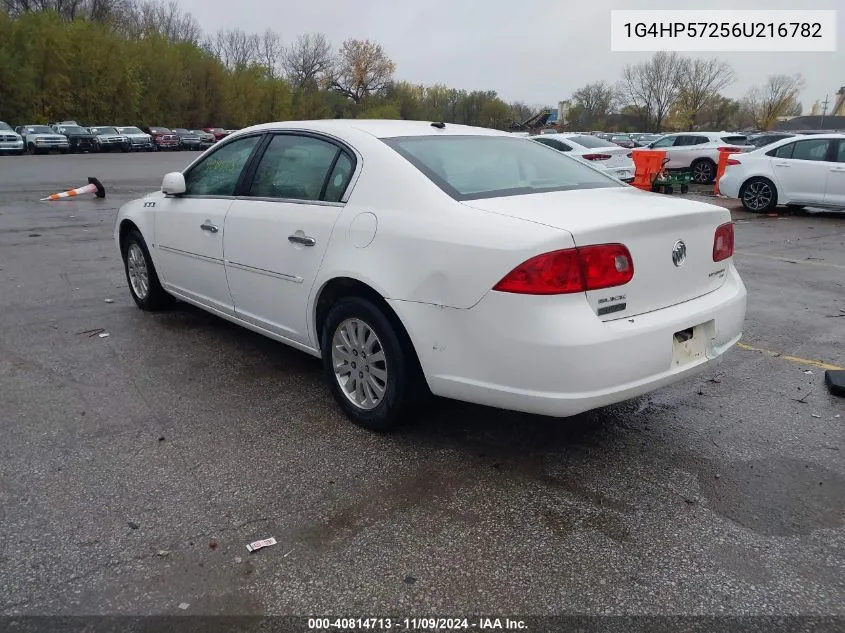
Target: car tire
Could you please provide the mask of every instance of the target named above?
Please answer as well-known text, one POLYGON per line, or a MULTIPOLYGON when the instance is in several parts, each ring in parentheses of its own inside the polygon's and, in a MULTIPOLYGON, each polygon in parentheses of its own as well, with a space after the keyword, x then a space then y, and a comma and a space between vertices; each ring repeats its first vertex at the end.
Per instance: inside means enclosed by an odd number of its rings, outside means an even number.
POLYGON ((692 162, 690 167, 693 182, 700 184, 711 184, 715 179, 717 169, 715 164, 710 159, 699 159, 692 162))
POLYGON ((756 177, 750 179, 744 183, 740 189, 739 195, 743 208, 747 211, 755 213, 759 213, 769 211, 777 206, 777 189, 773 182, 766 178, 756 177))
POLYGON ((140 232, 134 229, 127 234, 122 246, 125 273, 131 296, 139 308, 146 311, 156 311, 161 310, 173 304, 174 298, 162 288, 154 265, 146 244, 140 232))
POLYGON ((125 145, 121 147, 121 151, 124 153, 128 153, 131 151, 131 147, 125 145))
POLYGON ((340 298, 328 312, 321 337, 324 372, 335 400, 348 418, 357 425, 372 431, 383 432, 393 429, 402 422, 404 414, 415 399, 421 378, 415 354, 403 331, 399 333, 383 309, 367 299, 353 296, 340 298), (374 362, 366 355, 378 358, 374 362))

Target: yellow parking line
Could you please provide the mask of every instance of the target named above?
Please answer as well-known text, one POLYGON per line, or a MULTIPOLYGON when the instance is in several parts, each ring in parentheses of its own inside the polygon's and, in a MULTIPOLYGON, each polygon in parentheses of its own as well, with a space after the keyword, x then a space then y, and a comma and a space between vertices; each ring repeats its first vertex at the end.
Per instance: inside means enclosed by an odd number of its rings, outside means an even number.
POLYGON ((810 366, 825 370, 842 370, 843 368, 838 366, 822 362, 822 361, 806 359, 783 354, 765 349, 750 346, 743 343, 738 343, 737 347, 743 350, 761 353, 774 357, 776 357, 798 364, 806 366, 810 366))
POLYGON ((841 269, 845 269, 845 266, 837 264, 808 260, 793 259, 784 257, 755 253, 751 253, 742 251, 735 251, 735 255, 755 257, 770 259, 789 263, 809 265, 838 268, 841 269))

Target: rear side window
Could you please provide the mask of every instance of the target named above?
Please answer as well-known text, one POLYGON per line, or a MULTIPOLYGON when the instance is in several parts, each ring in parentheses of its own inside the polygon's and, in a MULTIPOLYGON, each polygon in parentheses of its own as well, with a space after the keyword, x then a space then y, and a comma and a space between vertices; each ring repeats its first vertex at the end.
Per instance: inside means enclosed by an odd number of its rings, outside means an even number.
POLYGON ((339 202, 347 188, 354 170, 355 164, 351 157, 345 152, 341 152, 325 186, 325 192, 322 199, 328 202, 339 202))
POLYGON ((390 137, 382 140, 415 166, 439 187, 456 200, 466 200, 565 190, 625 186, 611 178, 559 152, 551 152, 529 139, 494 136, 454 136, 390 137))
POLYGON ((779 158, 785 158, 787 159, 792 158, 795 143, 789 143, 769 151, 767 155, 773 156, 779 158))
POLYGON ((603 138, 585 135, 578 135, 580 136, 569 137, 573 142, 590 149, 612 146, 613 145, 603 138))
POLYGON ((836 161, 841 163, 845 163, 845 140, 840 139, 838 142, 838 151, 836 161))
POLYGON ((796 141, 791 159, 817 161, 826 161, 828 151, 831 141, 828 139, 814 139, 808 140, 796 141))
POLYGON ((255 197, 317 201, 321 199, 324 185, 340 150, 337 146, 325 141, 311 137, 285 134, 280 134, 273 137, 258 165, 248 195, 255 197))
POLYGON ((537 142, 550 147, 559 151, 571 151, 572 148, 564 143, 556 139, 544 139, 541 138, 537 139, 533 139, 537 142))

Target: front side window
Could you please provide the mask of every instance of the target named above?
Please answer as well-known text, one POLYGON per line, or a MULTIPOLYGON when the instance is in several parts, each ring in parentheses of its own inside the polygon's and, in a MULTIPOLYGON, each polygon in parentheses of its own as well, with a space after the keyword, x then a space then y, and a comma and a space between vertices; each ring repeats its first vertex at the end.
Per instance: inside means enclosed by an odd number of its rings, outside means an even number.
POLYGON ((825 161, 831 141, 828 139, 814 139, 808 140, 797 141, 793 150, 792 159, 815 161, 825 161))
POLYGON ((425 136, 388 138, 382 140, 411 163, 438 186, 456 200, 466 200, 565 190, 624 186, 611 178, 559 152, 550 152, 529 139, 495 136, 425 136))
POLYGON ((244 167, 261 137, 257 136, 248 136, 225 144, 215 151, 189 170, 185 175, 186 189, 185 195, 194 196, 233 196, 244 167))
POLYGON ((258 197, 315 201, 320 200, 327 177, 340 150, 334 144, 312 137, 284 134, 273 136, 258 165, 248 195, 258 197))
POLYGON ((840 163, 845 163, 845 140, 841 139, 838 142, 838 151, 836 161, 840 163))

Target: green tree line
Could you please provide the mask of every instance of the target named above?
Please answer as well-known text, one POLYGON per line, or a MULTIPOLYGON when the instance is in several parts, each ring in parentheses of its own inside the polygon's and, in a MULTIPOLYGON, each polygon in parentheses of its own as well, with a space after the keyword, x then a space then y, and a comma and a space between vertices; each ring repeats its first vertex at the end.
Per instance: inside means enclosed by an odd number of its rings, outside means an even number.
POLYGON ((0 120, 22 124, 72 119, 92 125, 220 126, 234 129, 268 121, 330 118, 414 118, 504 128, 531 115, 531 108, 521 103, 506 104, 494 91, 468 91, 394 81, 395 65, 378 44, 364 40, 347 40, 335 51, 321 34, 302 35, 286 47, 272 30, 258 36, 231 29, 204 36, 192 16, 180 13, 174 3, 167 5, 150 0, 136 6, 95 4, 97 11, 78 1, 72 14, 60 3, 50 10, 33 10, 19 0, 0 0, 0 47, 0 120))

